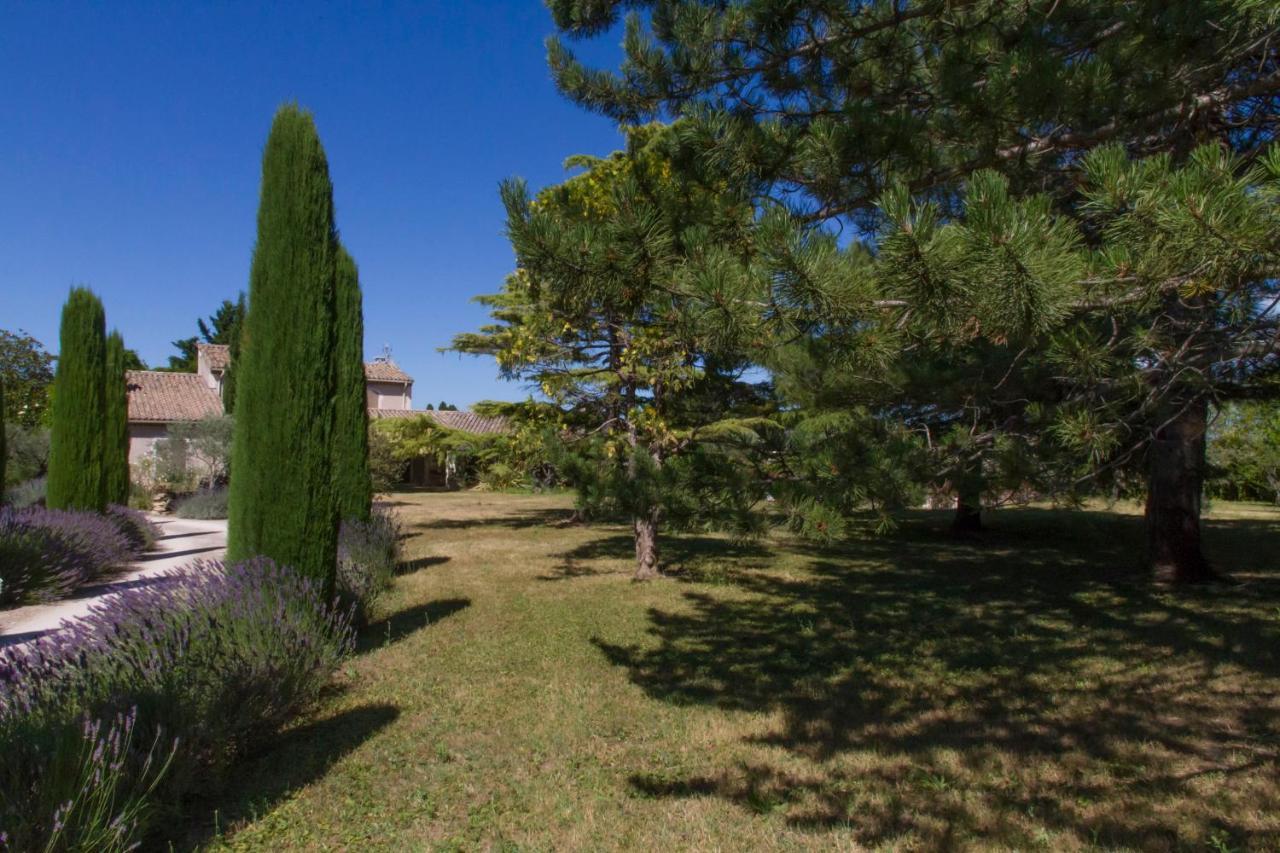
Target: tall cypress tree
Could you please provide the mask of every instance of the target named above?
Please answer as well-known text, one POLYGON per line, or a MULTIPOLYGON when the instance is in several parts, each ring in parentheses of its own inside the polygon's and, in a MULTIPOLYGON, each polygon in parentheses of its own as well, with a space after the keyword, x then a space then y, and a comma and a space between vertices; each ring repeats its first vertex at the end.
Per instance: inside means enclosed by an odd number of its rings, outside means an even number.
POLYGON ((235 406, 237 367, 241 351, 241 339, 243 334, 244 320, 247 313, 245 294, 241 292, 236 303, 237 314, 229 334, 229 361, 222 380, 222 397, 224 411, 228 414, 234 414, 235 406))
POLYGON ((104 310, 99 298, 86 288, 73 288, 62 311, 59 354, 55 379, 47 484, 47 504, 52 508, 103 511, 107 502, 104 427, 106 416, 107 353, 104 310))
POLYGON ((128 454, 129 439, 128 434, 127 389, 125 377, 126 352, 123 338, 118 331, 113 330, 107 338, 107 356, 105 389, 106 413, 104 428, 104 454, 106 499, 108 503, 127 504, 130 485, 128 454))
POLYGON ((7 447, 6 441, 4 385, 3 376, 0 376, 0 503, 2 503, 3 491, 6 483, 7 447))
POLYGON ((332 487, 332 445, 336 383, 335 272, 337 245, 328 165, 312 116, 295 105, 286 105, 277 112, 264 150, 257 237, 251 268, 249 302, 237 372, 228 551, 231 560, 264 555, 319 581, 326 595, 332 591, 336 567, 337 516, 332 487))
POLYGON ((336 428, 333 444, 333 457, 335 498, 341 519, 367 519, 372 499, 372 488, 368 463, 368 411, 364 373, 362 296, 356 264, 345 248, 339 247, 336 290, 337 308, 337 365, 336 428))

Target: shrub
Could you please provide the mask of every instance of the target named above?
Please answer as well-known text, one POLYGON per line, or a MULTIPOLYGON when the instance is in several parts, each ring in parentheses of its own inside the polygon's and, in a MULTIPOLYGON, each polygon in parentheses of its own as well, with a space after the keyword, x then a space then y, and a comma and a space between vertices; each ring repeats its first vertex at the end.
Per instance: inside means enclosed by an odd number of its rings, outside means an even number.
POLYGON ((113 784, 122 792, 143 792, 144 804, 129 796, 103 812, 101 826, 117 820, 124 806, 138 825, 131 838, 142 838, 153 805, 179 806, 198 780, 202 787, 222 778, 230 761, 246 752, 316 697, 354 641, 349 617, 325 606, 314 583, 266 559, 260 558, 229 566, 214 562, 196 562, 186 571, 162 576, 158 583, 109 596, 64 631, 0 652, 0 752, 6 756, 0 779, 0 827, 12 838, 31 839, 30 847, 44 846, 57 832, 57 820, 46 805, 74 799, 84 780, 50 770, 58 755, 23 744, 57 742, 78 720, 110 720, 137 714, 129 732, 137 747, 131 757, 112 763, 112 772, 93 775, 91 786, 113 784), (177 739, 163 786, 155 786, 155 755, 177 739))
POLYGON ((6 422, 4 426, 7 457, 6 483, 19 483, 43 477, 46 471, 49 451, 49 431, 42 427, 25 427, 19 424, 6 422))
POLYGON ((137 552, 147 551, 153 548, 160 534, 158 527, 141 511, 129 507, 112 504, 107 507, 107 517, 112 520, 126 537, 137 552))
POLYGON ((7 604, 46 601, 62 597, 79 585, 123 566, 137 557, 141 549, 135 546, 112 518, 92 512, 53 510, 41 507, 29 507, 22 509, 0 508, 0 601, 7 604))
POLYGON ((228 515, 228 488, 204 489, 196 492, 177 501, 174 507, 174 514, 181 518, 190 519, 226 519, 228 515))
POLYGON ((394 516, 386 507, 375 504, 368 521, 348 520, 343 522, 340 529, 338 547, 337 593, 342 607, 351 609, 358 624, 367 623, 376 600, 390 586, 399 561, 399 543, 401 530, 394 516))
POLYGON ((5 501, 11 506, 17 508, 23 508, 44 503, 46 494, 46 481, 44 477, 28 480, 8 490, 5 501))

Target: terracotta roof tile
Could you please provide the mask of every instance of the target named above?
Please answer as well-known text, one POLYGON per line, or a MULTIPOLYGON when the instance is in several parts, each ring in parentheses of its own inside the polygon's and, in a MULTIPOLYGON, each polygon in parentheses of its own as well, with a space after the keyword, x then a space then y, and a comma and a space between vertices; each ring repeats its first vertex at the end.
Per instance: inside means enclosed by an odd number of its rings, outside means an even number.
POLYGON ((209 387, 199 374, 152 371, 126 371, 128 395, 128 419, 134 422, 164 422, 197 420, 207 416, 221 414, 222 405, 217 391, 209 387))
POLYGON ((230 346, 217 344, 197 343, 197 350, 204 354, 211 370, 216 371, 225 371, 230 361, 230 346))
POLYGON ((455 411, 376 409, 370 408, 369 413, 371 419, 426 417, 445 427, 474 434, 498 434, 507 432, 509 428, 506 418, 486 418, 468 411, 455 411))
MULTIPOLYGON (((365 375, 367 380, 378 381, 413 383, 413 378, 392 362, 384 361, 377 361, 365 363, 365 375)), ((229 364, 230 358, 230 347, 226 345, 202 343, 197 343, 197 349, 204 354, 211 370, 216 371, 225 371, 229 364)))
POLYGON ((391 361, 376 361, 365 364, 365 375, 367 380, 413 383, 413 379, 391 361))

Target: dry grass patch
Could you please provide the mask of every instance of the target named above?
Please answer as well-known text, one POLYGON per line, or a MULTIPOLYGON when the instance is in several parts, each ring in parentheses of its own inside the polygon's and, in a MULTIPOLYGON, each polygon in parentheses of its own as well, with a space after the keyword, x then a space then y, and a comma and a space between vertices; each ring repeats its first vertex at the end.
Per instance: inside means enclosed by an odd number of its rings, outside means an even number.
POLYGON ((569 501, 563 498, 464 493, 398 495, 410 561, 388 604, 327 704, 248 768, 213 826, 196 827, 194 837, 217 849, 459 849, 1274 849, 1280 846, 1280 665, 1280 514, 1270 508, 1219 506, 1207 526, 1211 554, 1241 585, 1174 592, 1149 585, 1132 567, 1142 538, 1137 519, 1115 512, 1002 511, 982 541, 959 545, 945 537, 946 514, 911 513, 896 536, 821 550, 781 536, 745 545, 705 536, 669 540, 666 555, 680 573, 653 584, 630 583, 630 539, 622 526, 563 527, 569 501))

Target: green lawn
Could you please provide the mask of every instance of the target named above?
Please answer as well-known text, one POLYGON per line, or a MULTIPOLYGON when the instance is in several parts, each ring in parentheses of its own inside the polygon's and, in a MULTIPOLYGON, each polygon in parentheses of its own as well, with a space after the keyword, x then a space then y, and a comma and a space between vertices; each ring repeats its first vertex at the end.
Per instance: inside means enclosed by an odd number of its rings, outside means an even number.
POLYGON ((671 578, 640 586, 630 582, 630 540, 624 527, 561 527, 566 498, 464 493, 398 495, 410 565, 331 697, 240 774, 213 821, 191 829, 196 842, 230 849, 707 849, 1280 849, 1280 513, 1264 507, 1220 506, 1207 523, 1208 550, 1239 585, 1176 592, 1154 587, 1134 571, 1142 530, 1133 516, 1026 509, 1000 512, 983 541, 958 545, 944 535, 947 513, 912 513, 896 535, 824 550, 780 535, 745 546, 706 536, 667 540, 665 557, 680 570, 671 578))

